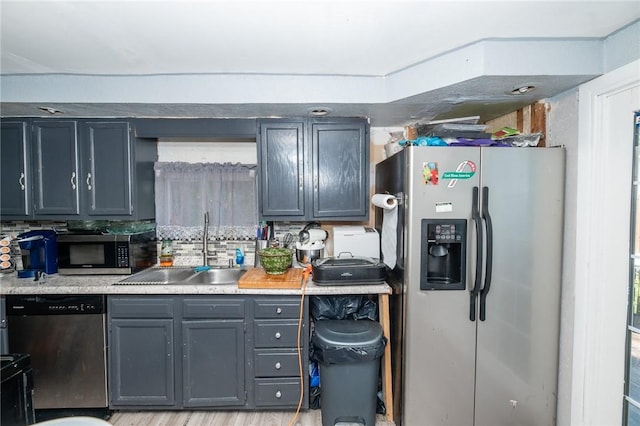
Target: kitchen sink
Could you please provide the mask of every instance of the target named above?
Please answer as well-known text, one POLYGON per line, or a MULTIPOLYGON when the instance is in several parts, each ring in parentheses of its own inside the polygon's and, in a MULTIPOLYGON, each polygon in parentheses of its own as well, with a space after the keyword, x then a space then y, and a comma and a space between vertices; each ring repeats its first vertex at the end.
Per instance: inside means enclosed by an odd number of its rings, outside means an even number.
POLYGON ((239 268, 227 268, 223 267, 221 268, 215 268, 205 271, 198 272, 186 280, 187 281, 183 284, 192 285, 202 284, 209 285, 236 284, 241 275, 247 271, 239 268))
POLYGON ((209 270, 201 271, 196 272, 194 267, 183 268, 177 267, 166 268, 158 267, 151 267, 118 282, 117 284, 122 285, 142 284, 149 285, 217 285, 236 284, 239 278, 245 271, 244 269, 223 267, 213 267, 209 270))
POLYGON ((184 281, 195 274, 194 269, 192 268, 169 268, 151 267, 135 274, 119 282, 122 284, 132 284, 136 283, 149 284, 176 284, 184 281))

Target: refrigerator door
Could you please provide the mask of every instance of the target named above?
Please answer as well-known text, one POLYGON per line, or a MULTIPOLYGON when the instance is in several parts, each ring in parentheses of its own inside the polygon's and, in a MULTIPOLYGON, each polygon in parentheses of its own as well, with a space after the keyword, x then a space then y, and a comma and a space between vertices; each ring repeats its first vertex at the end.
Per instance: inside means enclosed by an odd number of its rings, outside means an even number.
POLYGON ((405 252, 405 333, 403 405, 403 425, 472 425, 474 412, 474 382, 476 321, 470 321, 470 291, 475 276, 475 225, 471 218, 473 186, 479 186, 480 149, 476 148, 406 147, 406 159, 405 252), (467 219, 467 246, 466 290, 420 290, 421 253, 424 242, 421 237, 422 219, 467 219))
POLYGON ((476 388, 476 412, 475 425, 483 426, 504 425, 555 425, 558 353, 563 220, 564 150, 560 148, 482 148, 482 188, 488 188, 488 206, 493 227, 493 261, 491 286, 485 302, 485 321, 478 321, 476 388))

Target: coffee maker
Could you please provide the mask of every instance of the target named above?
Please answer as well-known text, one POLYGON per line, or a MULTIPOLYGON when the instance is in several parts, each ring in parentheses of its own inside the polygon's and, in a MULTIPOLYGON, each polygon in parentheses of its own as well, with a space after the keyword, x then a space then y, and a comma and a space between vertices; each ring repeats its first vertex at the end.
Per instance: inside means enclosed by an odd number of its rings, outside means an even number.
POLYGON ((18 278, 26 278, 33 277, 37 280, 42 273, 49 274, 53 274, 58 272, 57 259, 57 235, 55 231, 51 230, 35 230, 19 234, 17 237, 22 257, 23 269, 18 271, 18 278))

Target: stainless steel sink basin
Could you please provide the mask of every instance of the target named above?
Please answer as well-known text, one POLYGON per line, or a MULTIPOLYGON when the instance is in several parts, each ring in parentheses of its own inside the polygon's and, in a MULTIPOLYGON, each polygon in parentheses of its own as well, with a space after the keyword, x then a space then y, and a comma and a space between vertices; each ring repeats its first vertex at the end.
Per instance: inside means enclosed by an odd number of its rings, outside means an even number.
POLYGON ((121 284, 132 284, 136 283, 147 284, 176 284, 184 281, 195 274, 194 269, 192 268, 168 268, 152 267, 132 275, 125 279, 120 281, 121 284))
POLYGON ((199 284, 212 285, 236 284, 241 275, 245 273, 245 270, 238 268, 213 268, 207 271, 202 271, 197 273, 186 280, 185 284, 190 285, 195 285, 199 284))
POLYGON ((118 282, 119 285, 132 285, 136 284, 153 285, 217 285, 236 284, 239 278, 246 270, 238 268, 213 267, 209 270, 196 272, 193 267, 178 268, 176 267, 169 268, 155 267, 151 267, 118 282))

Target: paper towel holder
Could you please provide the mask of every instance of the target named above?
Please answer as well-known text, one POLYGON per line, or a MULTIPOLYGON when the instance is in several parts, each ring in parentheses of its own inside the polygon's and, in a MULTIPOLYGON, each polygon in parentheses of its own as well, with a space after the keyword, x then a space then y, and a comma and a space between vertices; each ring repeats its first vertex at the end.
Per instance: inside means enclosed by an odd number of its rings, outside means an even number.
POLYGON ((397 200, 398 204, 398 205, 402 205, 404 201, 404 193, 402 192, 400 192, 396 194, 392 194, 387 191, 386 191, 383 193, 390 195, 391 195, 397 200))

